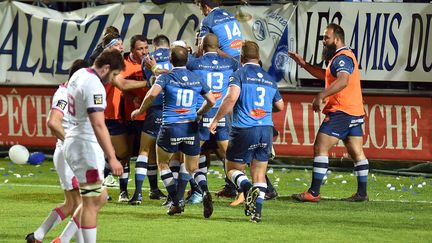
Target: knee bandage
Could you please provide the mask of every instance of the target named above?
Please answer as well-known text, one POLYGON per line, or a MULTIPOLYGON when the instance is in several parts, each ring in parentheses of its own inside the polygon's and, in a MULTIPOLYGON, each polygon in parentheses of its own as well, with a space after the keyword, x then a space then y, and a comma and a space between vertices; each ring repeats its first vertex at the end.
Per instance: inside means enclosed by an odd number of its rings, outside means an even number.
POLYGON ((82 197, 96 197, 100 196, 103 191, 105 188, 106 187, 99 185, 101 184, 93 184, 95 185, 90 185, 84 186, 80 188, 80 192, 82 197))

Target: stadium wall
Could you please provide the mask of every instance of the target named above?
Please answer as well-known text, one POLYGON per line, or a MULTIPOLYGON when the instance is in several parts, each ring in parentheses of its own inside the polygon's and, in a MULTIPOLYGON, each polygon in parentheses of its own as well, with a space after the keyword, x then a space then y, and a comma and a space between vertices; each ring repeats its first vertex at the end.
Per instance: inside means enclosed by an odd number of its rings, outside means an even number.
MULTIPOLYGON (((432 97, 416 97, 398 96, 364 95, 366 113, 364 129, 364 149, 369 159, 384 160, 432 161, 432 129, 430 125, 432 118, 432 97)), ((46 121, 55 87, 0 87, 0 147, 8 147, 14 144, 22 144, 30 147, 53 148, 55 144, 55 139, 46 125, 46 121)), ((312 157, 314 137, 324 116, 312 111, 311 102, 315 95, 306 93, 290 92, 281 92, 286 105, 284 110, 274 114, 273 119, 279 134, 274 140, 275 148, 277 155, 283 157, 312 157)), ((337 158, 348 157, 342 144, 331 150, 331 158, 337 158)))

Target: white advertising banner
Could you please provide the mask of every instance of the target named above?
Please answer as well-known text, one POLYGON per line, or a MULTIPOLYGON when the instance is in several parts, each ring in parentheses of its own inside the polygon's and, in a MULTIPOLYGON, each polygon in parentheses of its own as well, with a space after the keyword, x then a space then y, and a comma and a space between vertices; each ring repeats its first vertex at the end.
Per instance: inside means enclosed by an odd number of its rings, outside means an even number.
MULTIPOLYGON (((0 3, 0 18, 1 22, 0 31, 0 85, 54 85, 66 81, 68 69, 74 60, 80 58, 87 59, 101 39, 105 27, 112 25, 119 29, 121 35, 124 39, 125 49, 129 51, 129 40, 133 35, 142 34, 150 40, 159 34, 165 34, 172 40, 184 40, 191 45, 195 43, 195 34, 203 17, 198 6, 191 4, 173 3, 161 5, 155 5, 151 3, 139 3, 113 4, 81 9, 73 12, 63 13, 14 1, 0 3)), ((272 72, 280 78, 279 86, 295 86, 295 65, 289 62, 286 52, 288 48, 294 50, 295 26, 293 14, 295 7, 291 4, 284 5, 228 7, 227 10, 237 15, 244 33, 244 39, 257 41, 261 48, 261 58, 266 69, 273 66, 272 72)))
MULTIPOLYGON (((298 31, 298 52, 310 63, 317 66, 325 67, 321 57, 322 47, 322 36, 326 26, 333 22, 341 25, 345 32, 345 44, 353 50, 357 57, 361 71, 361 80, 391 81, 413 81, 432 82, 431 72, 432 68, 432 4, 392 3, 354 3, 332 2, 304 2, 299 4, 297 25, 298 31)), ((299 69, 297 78, 313 78, 305 70, 299 69)))

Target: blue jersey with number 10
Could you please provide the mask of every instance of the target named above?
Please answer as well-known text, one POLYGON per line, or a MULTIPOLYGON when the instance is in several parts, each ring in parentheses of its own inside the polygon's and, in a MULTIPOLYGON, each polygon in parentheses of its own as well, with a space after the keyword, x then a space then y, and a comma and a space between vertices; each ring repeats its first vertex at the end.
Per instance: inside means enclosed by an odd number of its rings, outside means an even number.
MULTIPOLYGON (((159 69, 163 69, 170 70, 172 69, 172 65, 169 60, 170 50, 169 48, 159 48, 149 55, 155 59, 157 65, 159 69)), ((151 81, 154 75, 153 75, 152 71, 148 69, 143 65, 143 72, 147 81, 149 85, 152 85, 151 81)), ((153 101, 152 106, 162 106, 163 100, 163 93, 162 93, 157 96, 155 100, 153 101)))
POLYGON ((214 33, 218 37, 220 49, 228 54, 233 57, 240 57, 240 50, 242 43, 242 33, 240 29, 240 25, 238 21, 235 16, 222 9, 218 8, 214 8, 202 21, 200 30, 199 37, 204 37, 208 33, 214 33))
MULTIPOLYGON (((215 98, 216 102, 215 106, 212 108, 218 108, 220 105, 227 92, 228 86, 229 78, 232 73, 238 69, 238 63, 235 59, 231 58, 223 57, 214 52, 208 52, 201 57, 188 62, 187 68, 201 77, 205 79, 215 98)), ((197 109, 201 107, 204 101, 204 98, 200 96, 198 99, 197 109)))
POLYGON ((154 84, 161 86, 164 92, 163 99, 163 108, 162 119, 163 117, 162 125, 191 121, 196 120, 197 98, 199 95, 203 95, 209 92, 210 90, 206 83, 197 75, 188 70, 184 67, 176 67, 169 73, 160 75, 154 84))
POLYGON ((246 64, 231 75, 229 85, 235 85, 241 88, 240 95, 233 109, 233 121, 232 126, 238 128, 245 128, 259 126, 273 126, 272 117, 272 109, 273 103, 280 101, 282 99, 275 80, 257 64, 246 64))

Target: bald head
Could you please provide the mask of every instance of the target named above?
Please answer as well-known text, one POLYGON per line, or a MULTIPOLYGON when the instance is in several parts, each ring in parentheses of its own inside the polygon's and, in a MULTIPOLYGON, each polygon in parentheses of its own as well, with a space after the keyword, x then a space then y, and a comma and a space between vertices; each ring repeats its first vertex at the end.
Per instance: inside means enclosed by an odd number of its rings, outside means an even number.
POLYGON ((206 52, 215 52, 219 48, 219 44, 218 39, 216 35, 212 33, 209 33, 205 35, 203 39, 203 50, 206 52))
POLYGON ((188 58, 188 50, 185 48, 180 46, 176 46, 172 48, 171 47, 170 56, 170 62, 172 63, 174 67, 186 66, 188 58))
POLYGON ((259 53, 259 47, 255 42, 251 41, 244 41, 242 45, 241 52, 241 59, 242 63, 251 62, 258 62, 260 58, 259 53))

